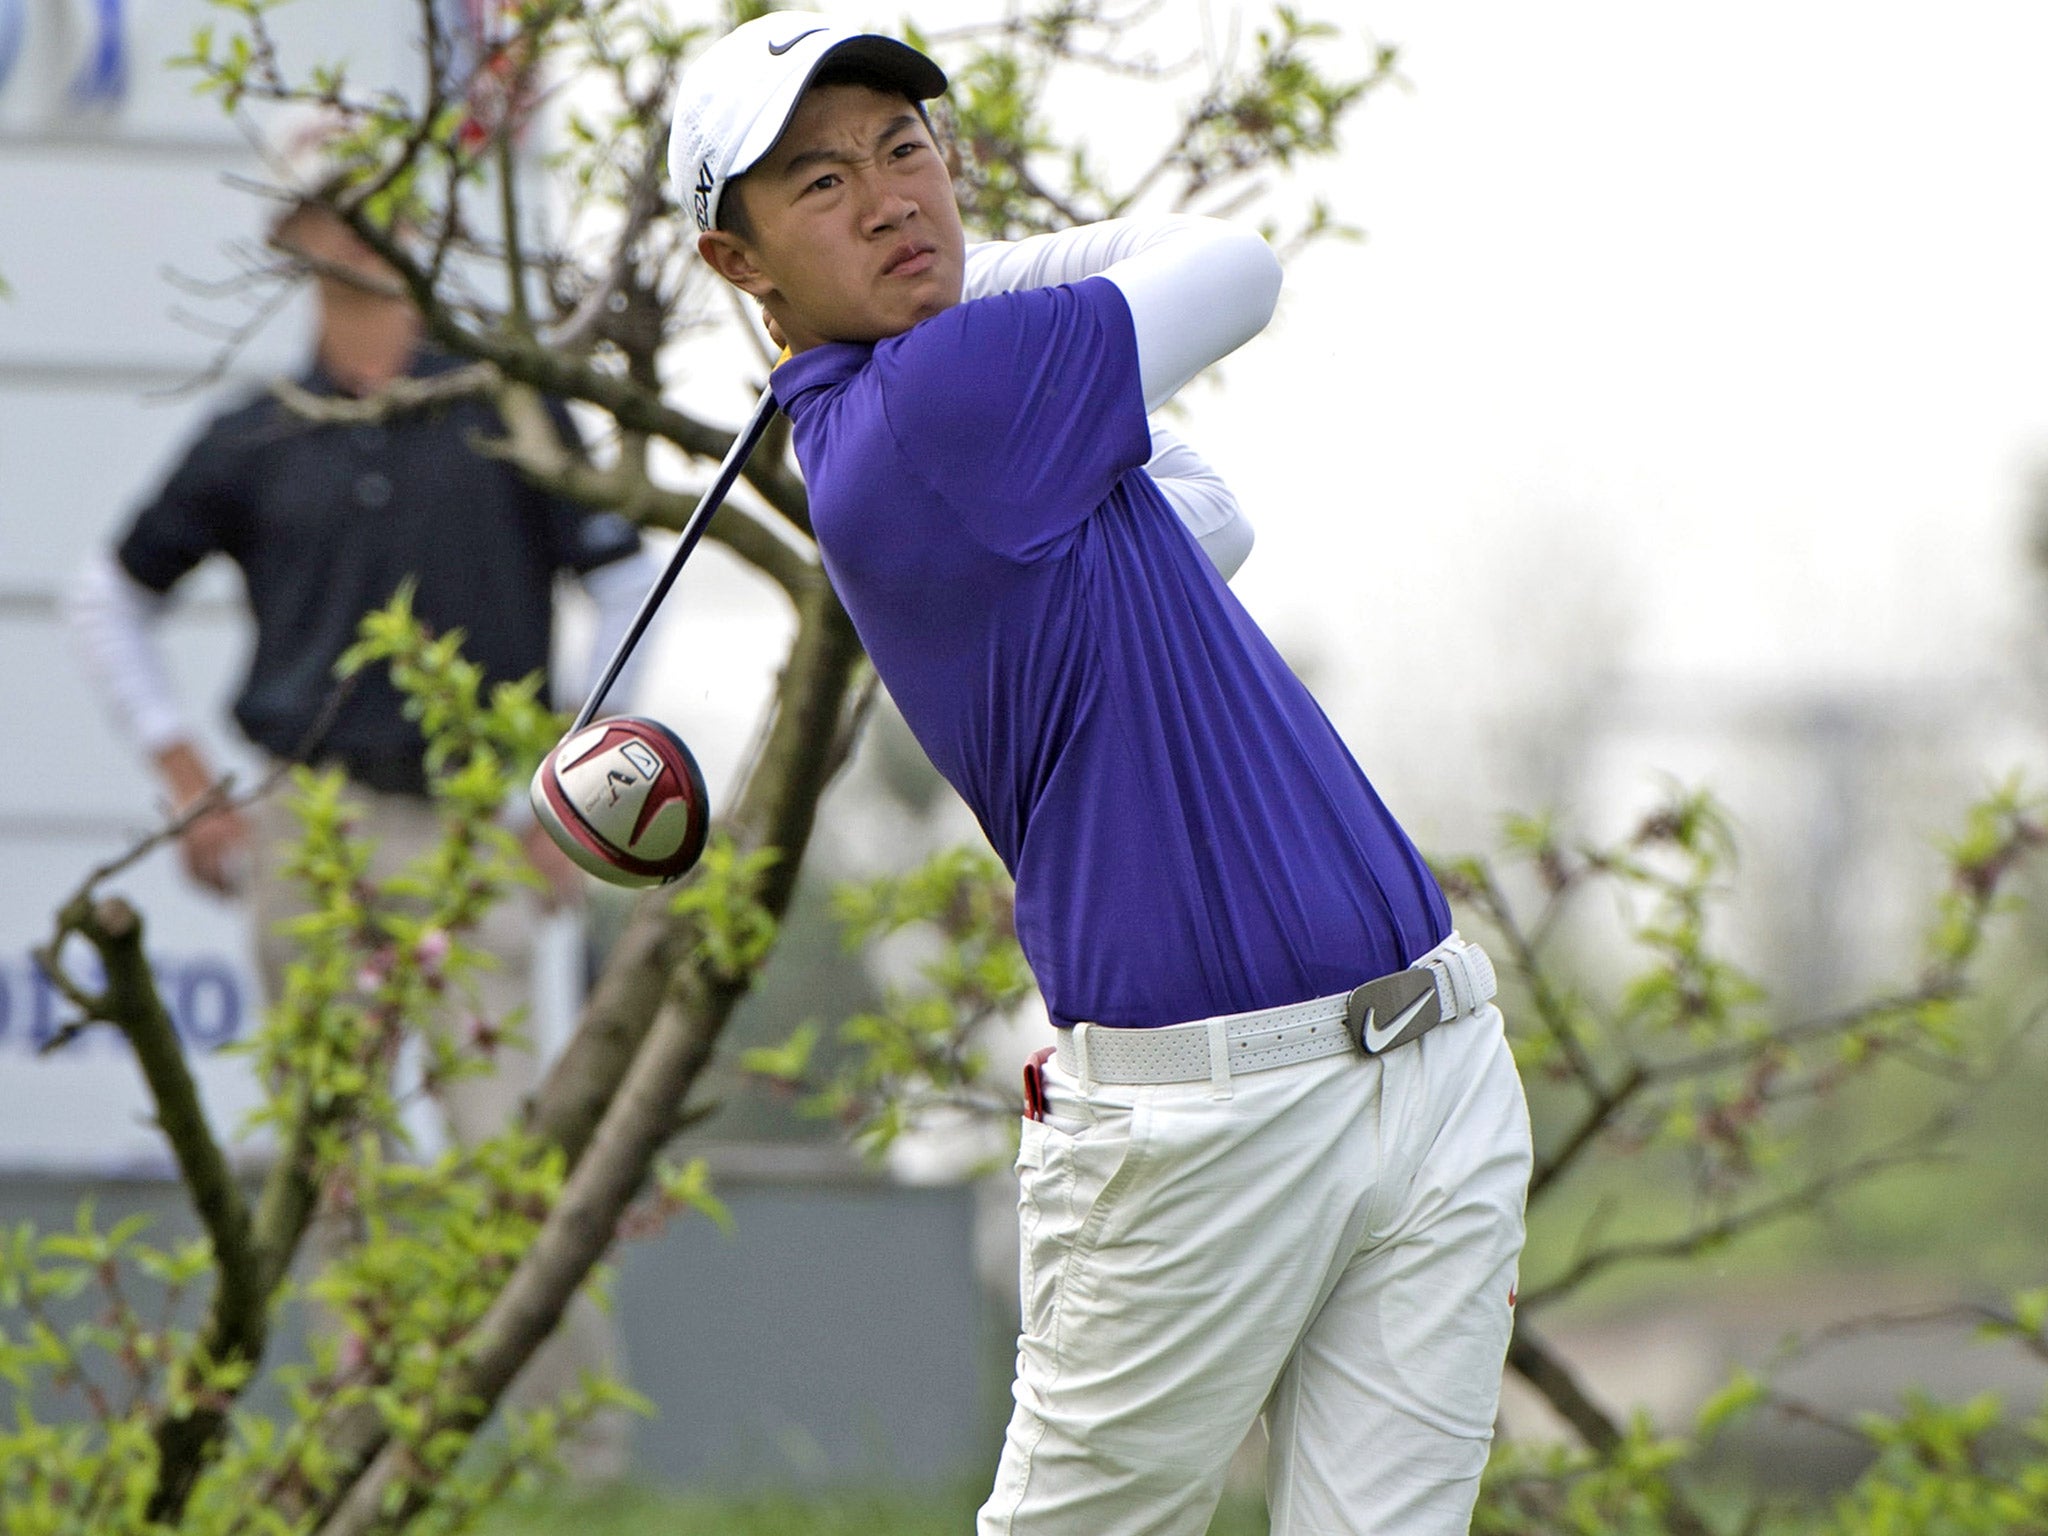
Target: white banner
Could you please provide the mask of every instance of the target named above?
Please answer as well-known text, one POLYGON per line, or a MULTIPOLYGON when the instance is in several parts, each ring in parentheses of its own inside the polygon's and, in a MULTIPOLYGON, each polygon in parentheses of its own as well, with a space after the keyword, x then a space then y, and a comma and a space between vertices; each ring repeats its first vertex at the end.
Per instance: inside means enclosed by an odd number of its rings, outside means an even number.
MULTIPOLYGON (((44 1048, 75 1013, 22 951, 0 958, 0 1170, 162 1176, 173 1172, 169 1147, 153 1122, 150 1098, 124 1038, 109 1026, 94 1026, 52 1052, 44 1048)), ((259 1097, 244 1057, 219 1050, 244 1038, 255 1022, 258 1007, 251 985, 229 956, 215 952, 153 955, 158 980, 210 1117, 238 1162, 261 1156, 262 1143, 233 1138, 259 1097)), ((81 981, 95 980, 90 963, 79 966, 81 981)))
MULTIPOLYGON (((0 902, 0 1171, 168 1175, 173 1167, 145 1085, 124 1038, 110 1026, 95 1025, 52 1052, 44 1049, 77 1012, 38 969, 30 953, 51 937, 54 911, 92 867, 119 851, 128 836, 39 835, 11 818, 0 834, 12 877, 0 902)), ((159 850, 109 886, 138 909, 160 993, 177 1029, 214 1129, 238 1161, 262 1156, 262 1144, 240 1141, 237 1133, 261 1098, 246 1055, 226 1048, 247 1039, 260 1021, 262 1005, 241 912, 198 893, 177 870, 173 853, 159 850)), ((65 949, 66 972, 89 990, 99 984, 97 957, 89 945, 74 938, 65 949)))

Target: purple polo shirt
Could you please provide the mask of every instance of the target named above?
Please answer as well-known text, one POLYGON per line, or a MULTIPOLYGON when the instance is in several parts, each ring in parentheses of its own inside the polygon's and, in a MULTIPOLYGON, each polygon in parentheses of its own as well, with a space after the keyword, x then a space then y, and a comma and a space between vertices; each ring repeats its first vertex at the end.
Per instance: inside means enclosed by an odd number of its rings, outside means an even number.
POLYGON ((1131 313, 1113 282, 1097 279, 968 301, 878 345, 826 344, 777 369, 772 387, 791 419, 824 564, 887 688, 931 760, 971 807, 1017 885, 1017 933, 1054 1020, 1143 1027, 1301 1001, 1401 968, 1450 932, 1449 910, 1433 878, 1316 703, 1210 565, 1144 470, 1150 445, 1131 313))

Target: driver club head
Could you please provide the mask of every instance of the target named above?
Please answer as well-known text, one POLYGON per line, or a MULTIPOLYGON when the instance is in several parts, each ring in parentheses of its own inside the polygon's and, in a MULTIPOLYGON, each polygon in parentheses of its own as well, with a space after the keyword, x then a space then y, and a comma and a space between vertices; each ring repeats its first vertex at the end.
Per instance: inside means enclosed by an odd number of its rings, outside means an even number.
POLYGON ((556 844, 582 869, 609 883, 627 887, 647 887, 671 882, 689 871, 701 856, 709 821, 708 797, 699 767, 684 742, 665 725, 643 717, 619 716, 602 720, 564 737, 541 761, 530 785, 530 799, 538 820, 556 844))

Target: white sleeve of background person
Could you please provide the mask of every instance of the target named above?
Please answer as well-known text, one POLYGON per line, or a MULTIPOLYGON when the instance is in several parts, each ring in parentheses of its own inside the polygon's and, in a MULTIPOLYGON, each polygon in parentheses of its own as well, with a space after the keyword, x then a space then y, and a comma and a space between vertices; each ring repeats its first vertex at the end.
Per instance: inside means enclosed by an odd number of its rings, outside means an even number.
POLYGON ((1154 425, 1151 430, 1152 456, 1145 467, 1177 515, 1219 573, 1228 581, 1242 567, 1254 543, 1253 529, 1221 475, 1189 445, 1167 429, 1154 425))
POLYGON ((1220 220, 1176 215, 1152 218, 1112 220, 1013 242, 976 245, 966 253, 964 296, 971 298, 1104 276, 1120 288, 1132 313, 1146 410, 1156 410, 1197 374, 1257 334, 1270 319, 1280 291, 1281 264, 1259 234, 1220 220))
POLYGON ((132 579, 111 553, 96 555, 79 574, 66 598, 65 613, 86 671, 117 726, 152 755, 191 734, 174 694, 154 630, 169 601, 132 579))
MULTIPOLYGON (((627 632, 641 604, 661 573, 662 564, 644 547, 637 552, 594 569, 581 577, 582 585, 595 604, 596 614, 590 649, 582 675, 582 684, 570 706, 579 709, 627 632)), ((609 689, 604 711, 619 714, 631 700, 647 654, 644 638, 609 689)))

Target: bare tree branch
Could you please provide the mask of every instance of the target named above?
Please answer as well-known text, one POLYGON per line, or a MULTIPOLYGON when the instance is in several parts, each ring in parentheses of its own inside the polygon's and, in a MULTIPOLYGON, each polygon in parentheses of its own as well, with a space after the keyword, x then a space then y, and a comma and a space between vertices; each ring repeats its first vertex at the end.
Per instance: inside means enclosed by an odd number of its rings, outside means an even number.
POLYGON ((1625 1264, 1693 1257, 1766 1225, 1813 1210, 1832 1192, 1861 1182, 1886 1169, 1928 1160, 1930 1143, 1947 1133, 1951 1116, 1943 1115, 1918 1131, 1878 1151, 1810 1179, 1782 1194, 1756 1203, 1668 1238, 1616 1244, 1585 1255, 1548 1283, 1522 1291, 1519 1306, 1525 1314, 1564 1298, 1600 1272, 1625 1264))
POLYGON ((1592 1450, 1611 1452, 1623 1439, 1619 1426, 1605 1410, 1599 1407, 1563 1360, 1538 1339, 1534 1331, 1518 1318, 1506 1363, 1548 1402, 1592 1450))
MULTIPOLYGON (((279 279, 248 316, 226 329, 206 367, 196 374, 166 389, 153 392, 152 398, 178 398, 209 389, 220 381, 250 342, 289 302, 295 290, 295 284, 279 279)), ((177 313, 181 323, 192 324, 181 311, 177 313)))
MULTIPOLYGON (((569 316, 546 337, 549 344, 574 355, 586 355, 603 331, 615 295, 621 294, 632 276, 635 255, 652 224, 666 210, 666 141, 659 134, 648 134, 627 188, 624 221, 612 246, 612 255, 604 280, 592 285, 569 316)), ((675 67, 667 65, 653 93, 656 100, 666 100, 674 86, 675 67)))
POLYGON ((1789 1342, 1778 1354, 1781 1361, 1807 1358, 1843 1341, 1876 1333, 1889 1333, 1934 1326, 1968 1326, 1976 1330, 1992 1329, 2038 1359, 2048 1364, 2048 1339, 2039 1331, 2025 1329, 2010 1310, 1981 1303, 1955 1302, 1870 1314, 1838 1321, 1789 1342))
POLYGON ((270 391, 297 417, 314 423, 350 425, 381 424, 403 416, 466 399, 496 396, 503 387, 502 377, 492 364, 475 363, 428 377, 400 376, 370 395, 359 397, 315 394, 289 379, 273 380, 270 391))
MULTIPOLYGON (((1592 1450, 1605 1455, 1613 1453, 1625 1438, 1613 1418, 1594 1401, 1565 1362, 1518 1319, 1508 1354, 1507 1365, 1525 1380, 1566 1422, 1592 1450)), ((1673 1488, 1671 1506, 1666 1512, 1671 1530, 1679 1536, 1714 1536, 1710 1527, 1673 1488)))
MULTIPOLYGON (((36 958, 51 978, 61 977, 60 952, 65 936, 76 933, 98 951, 105 973, 105 991, 91 999, 66 978, 65 994, 120 1031, 129 1042, 155 1105, 156 1116, 211 1244, 217 1281, 204 1331, 191 1364, 194 1368, 259 1359, 267 1336, 268 1302, 252 1241, 249 1215, 227 1160, 206 1117, 178 1037, 142 947, 143 923, 134 909, 118 897, 95 900, 83 892, 60 913, 58 938, 36 958)), ((227 1404, 197 1393, 189 1406, 167 1408, 157 1421, 158 1480, 150 1502, 150 1518, 165 1519, 181 1508, 225 1420, 227 1404)))
POLYGON ((1635 1063, 1612 1088, 1595 1091, 1591 1102, 1577 1124, 1567 1133, 1555 1149, 1538 1160, 1534 1167, 1528 1192, 1530 1202, 1540 1198, 1551 1183, 1570 1169, 1598 1137, 1631 1102, 1650 1080, 1647 1070, 1635 1063))
POLYGON ((527 266, 519 224, 520 217, 513 140, 509 127, 501 124, 495 136, 503 246, 502 261, 506 277, 509 309, 508 322, 518 335, 530 337, 534 331, 526 292, 527 266))
MULTIPOLYGON (((523 386, 502 385, 497 395, 499 413, 508 430, 505 439, 473 439, 475 450, 514 464, 529 480, 583 504, 615 509, 638 523, 679 530, 697 505, 698 497, 657 487, 647 475, 644 458, 623 444, 618 462, 609 469, 601 469, 569 450, 536 396, 523 386)), ((746 509, 727 498, 706 532, 773 580, 794 602, 809 585, 822 579, 822 568, 746 509)))
POLYGON ((1536 943, 1519 923, 1512 906, 1490 869, 1480 868, 1474 894, 1494 927, 1508 945, 1508 963, 1527 989, 1540 1021, 1565 1059, 1574 1076, 1596 1102, 1612 1096, 1580 1035, 1560 994, 1551 968, 1544 961, 1536 943))
MULTIPOLYGON (((470 445, 479 453, 509 462, 534 484, 580 504, 617 511, 641 524, 679 530, 698 498, 656 486, 625 451, 612 469, 602 469, 570 452, 531 389, 507 382, 496 365, 481 361, 426 378, 400 377, 365 398, 317 395, 288 379, 274 380, 270 389, 296 416, 321 423, 372 424, 467 398, 491 398, 508 430, 505 438, 475 438, 470 445)), ((822 575, 819 566, 743 507, 728 500, 707 533, 795 597, 822 575)), ((772 456, 776 445, 767 442, 756 457, 772 456)))

